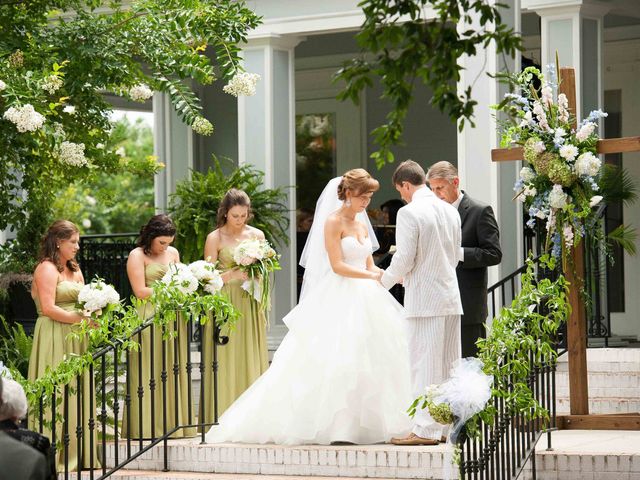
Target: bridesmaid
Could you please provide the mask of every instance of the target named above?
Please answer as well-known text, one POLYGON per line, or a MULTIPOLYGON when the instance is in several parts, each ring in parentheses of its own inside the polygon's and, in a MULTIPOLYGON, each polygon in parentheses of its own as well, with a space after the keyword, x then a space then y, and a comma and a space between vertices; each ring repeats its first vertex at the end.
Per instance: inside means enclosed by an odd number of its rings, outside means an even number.
MULTIPOLYGON (((175 350, 174 338, 163 339, 162 328, 153 325, 144 329, 139 338, 136 334, 133 339, 140 343, 140 350, 129 352, 129 384, 131 401, 130 408, 126 409, 122 419, 123 435, 132 438, 156 438, 163 435, 163 412, 164 408, 162 372, 163 368, 162 345, 164 340, 165 346, 166 384, 166 402, 167 432, 179 425, 188 425, 188 385, 186 371, 188 352, 188 324, 179 317, 177 321, 177 331, 178 351, 175 350), (174 363, 178 363, 178 391, 176 396, 175 381, 173 370, 174 363), (152 333, 153 331, 153 358, 151 357, 152 333), (152 423, 152 396, 154 406, 152 423), (142 388, 142 400, 138 395, 142 388), (153 393, 150 386, 153 380, 153 393)), ((152 284, 163 277, 171 264, 180 262, 179 252, 171 245, 176 233, 176 228, 169 216, 162 213, 151 218, 146 225, 141 228, 136 248, 130 252, 127 262, 127 273, 134 295, 139 299, 148 299, 153 293, 152 284)), ((150 321, 155 313, 155 305, 146 301, 139 309, 138 313, 143 320, 150 321)), ((196 432, 191 428, 176 430, 172 437, 192 436, 196 432)), ((166 327, 171 332, 176 332, 174 322, 166 327)))
MULTIPOLYGON (((204 257, 212 262, 218 261, 224 283, 222 290, 241 314, 228 344, 218 349, 219 370, 218 375, 218 413, 222 414, 268 367, 268 358, 266 324, 266 318, 254 299, 248 296, 240 286, 247 278, 247 274, 233 267, 233 250, 238 243, 251 238, 265 239, 263 231, 246 224, 251 218, 250 199, 244 191, 231 189, 225 195, 220 204, 217 214, 217 229, 209 234, 205 244, 204 257)), ((214 412, 213 387, 213 371, 207 367, 204 374, 206 417, 208 424, 212 421, 214 412)), ((213 336, 213 322, 208 322, 205 327, 203 338, 204 363, 208 366, 212 364, 213 336)))
MULTIPOLYGON (((68 336, 83 319, 82 314, 75 307, 79 292, 84 283, 84 278, 75 258, 79 248, 79 230, 74 224, 66 220, 58 220, 49 227, 42 241, 38 265, 34 272, 31 292, 39 315, 36 323, 27 379, 34 381, 42 375, 48 367, 56 367, 67 355, 84 353, 87 348, 86 339, 77 339, 68 336)), ((96 448, 98 444, 95 429, 93 433, 93 442, 94 450, 90 450, 89 417, 97 422, 95 410, 91 413, 88 393, 96 390, 91 388, 92 379, 87 372, 82 377, 82 411, 78 412, 76 395, 70 395, 68 401, 68 430, 69 434, 68 461, 69 472, 90 466, 99 467, 96 448), (82 426, 82 444, 79 450, 76 432, 80 415, 84 419, 82 426), (80 451, 82 458, 77 458, 80 451)), ((63 472, 65 467, 63 449, 58 449, 56 458, 57 470, 63 472)), ((39 431, 39 415, 30 415, 30 428, 39 431)), ((59 421, 56 425, 57 441, 62 440, 63 425, 59 421)), ((56 410, 61 415, 64 411, 64 402, 57 396, 58 402, 56 410)), ((44 421, 52 421, 51 409, 42 413, 44 421)), ((50 437, 51 430, 45 427, 43 433, 50 437)))

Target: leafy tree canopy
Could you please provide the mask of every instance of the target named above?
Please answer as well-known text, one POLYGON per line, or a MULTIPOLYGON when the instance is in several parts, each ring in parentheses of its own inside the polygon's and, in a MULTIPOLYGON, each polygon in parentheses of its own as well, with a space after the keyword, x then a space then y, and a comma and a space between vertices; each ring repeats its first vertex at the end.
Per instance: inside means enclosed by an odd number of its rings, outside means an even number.
POLYGON ((361 56, 346 63, 335 77, 346 82, 346 86, 339 96, 341 100, 350 99, 357 103, 362 90, 373 85, 373 79, 378 77, 383 87, 383 97, 391 101, 392 107, 386 118, 386 123, 373 130, 374 139, 381 149, 371 155, 379 167, 394 161, 390 146, 400 143, 403 130, 403 122, 409 107, 416 82, 421 82, 433 92, 431 103, 451 118, 462 129, 467 121, 472 124, 473 110, 477 102, 472 99, 472 88, 468 87, 460 96, 456 89, 462 67, 458 62, 462 55, 475 55, 482 52, 493 42, 498 54, 514 55, 521 47, 521 38, 502 21, 500 11, 507 6, 482 0, 363 0, 360 4, 365 15, 365 22, 356 38, 362 50, 361 56))

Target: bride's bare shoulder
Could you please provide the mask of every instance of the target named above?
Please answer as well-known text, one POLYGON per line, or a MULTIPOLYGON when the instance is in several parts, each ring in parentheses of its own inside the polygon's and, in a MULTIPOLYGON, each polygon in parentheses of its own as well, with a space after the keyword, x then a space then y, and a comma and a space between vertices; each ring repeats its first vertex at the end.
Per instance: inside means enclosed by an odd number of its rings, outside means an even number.
POLYGON ((335 212, 328 216, 325 222, 325 233, 332 233, 339 232, 342 228, 342 220, 340 216, 335 212))

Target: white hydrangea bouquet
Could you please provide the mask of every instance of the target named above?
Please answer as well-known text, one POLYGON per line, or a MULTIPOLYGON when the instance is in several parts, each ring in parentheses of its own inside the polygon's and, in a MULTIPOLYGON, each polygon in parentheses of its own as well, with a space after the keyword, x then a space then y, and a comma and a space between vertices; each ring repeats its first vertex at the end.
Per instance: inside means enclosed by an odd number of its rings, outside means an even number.
POLYGON ((102 317, 110 312, 120 305, 120 296, 113 286, 105 283, 102 279, 96 278, 89 283, 84 285, 79 291, 77 303, 84 316, 91 318, 93 320, 98 320, 102 317))
POLYGON ((200 290, 202 294, 216 294, 223 288, 223 281, 219 270, 216 269, 215 265, 207 260, 199 260, 189 264, 189 268, 198 281, 200 290))
POLYGON ((270 299, 271 281, 270 274, 275 271, 280 269, 279 256, 271 246, 267 240, 262 240, 254 238, 245 240, 239 243, 234 250, 233 255, 233 259, 238 268, 248 274, 249 279, 242 284, 242 288, 258 302, 262 310, 266 312, 270 309, 270 299))
POLYGON ((546 245, 554 257, 566 259, 566 254, 584 235, 586 222, 593 217, 594 209, 602 200, 600 180, 603 172, 601 161, 596 155, 596 146, 598 139, 598 127, 596 121, 608 115, 600 110, 593 111, 574 128, 566 96, 561 93, 556 96, 557 84, 554 66, 550 66, 548 79, 535 67, 529 67, 519 74, 509 77, 520 93, 509 93, 496 108, 507 113, 511 120, 504 126, 501 145, 508 148, 515 144, 522 145, 527 166, 523 167, 514 188, 517 198, 523 202, 528 209, 529 217, 527 224, 532 229, 538 221, 546 222, 547 238, 546 245))

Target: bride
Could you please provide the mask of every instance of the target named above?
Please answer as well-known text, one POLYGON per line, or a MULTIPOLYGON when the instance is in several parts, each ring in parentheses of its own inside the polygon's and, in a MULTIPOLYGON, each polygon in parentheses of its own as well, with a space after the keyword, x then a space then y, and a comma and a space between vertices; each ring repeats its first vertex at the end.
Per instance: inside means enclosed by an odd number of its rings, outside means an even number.
POLYGON ((289 330, 275 354, 271 367, 221 416, 219 424, 210 429, 206 437, 208 443, 230 442, 292 444, 328 444, 335 442, 366 444, 383 442, 394 436, 409 434, 412 425, 405 412, 411 403, 409 356, 405 340, 403 309, 378 282, 383 272, 374 265, 371 252, 379 248, 365 210, 379 185, 364 169, 354 169, 330 181, 318 201, 313 224, 300 262, 305 271, 300 302, 283 320, 289 330))

